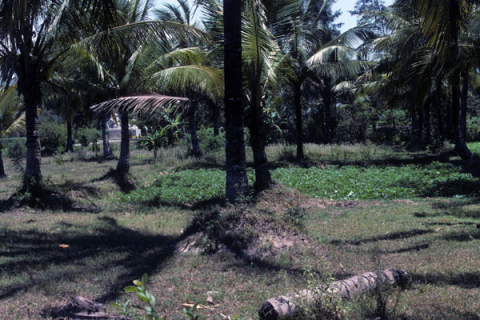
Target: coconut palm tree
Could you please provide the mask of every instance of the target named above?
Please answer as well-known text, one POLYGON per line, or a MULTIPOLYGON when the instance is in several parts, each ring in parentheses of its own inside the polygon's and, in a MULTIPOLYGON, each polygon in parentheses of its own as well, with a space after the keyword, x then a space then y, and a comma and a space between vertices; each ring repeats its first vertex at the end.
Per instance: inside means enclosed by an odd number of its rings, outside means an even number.
POLYGON ((395 71, 390 79, 392 83, 391 88, 401 89, 390 91, 390 96, 396 90, 405 102, 412 106, 412 128, 417 121, 419 127, 418 132, 421 140, 422 128, 422 123, 429 125, 429 112, 430 104, 435 106, 437 122, 437 142, 440 141, 441 127, 443 123, 440 97, 442 90, 448 89, 451 102, 447 111, 447 128, 450 136, 455 142, 455 150, 464 159, 470 159, 472 155, 465 142, 466 98, 461 99, 462 93, 460 83, 463 78, 463 95, 468 94, 468 65, 473 66, 472 61, 476 55, 471 53, 471 46, 464 42, 467 27, 471 8, 466 1, 444 1, 398 0, 392 8, 392 12, 386 14, 386 20, 391 24, 392 34, 377 42, 377 47, 391 54, 390 64, 395 64, 395 71), (415 121, 417 112, 420 119, 415 121))
POLYGON ((202 32, 194 27, 181 24, 177 22, 161 21, 147 21, 148 11, 150 7, 150 1, 130 1, 116 0, 117 9, 116 18, 112 24, 108 25, 108 31, 102 31, 76 45, 76 49, 81 51, 95 43, 97 47, 103 47, 108 49, 91 52, 91 58, 104 78, 104 88, 108 102, 114 98, 115 103, 101 103, 93 109, 100 112, 105 112, 116 108, 119 112, 122 131, 120 155, 116 171, 124 177, 129 171, 130 166, 129 151, 129 114, 132 110, 139 111, 128 99, 117 99, 140 94, 141 98, 136 97, 131 100, 139 102, 145 107, 175 101, 185 101, 189 100, 176 98, 168 99, 163 96, 157 100, 152 96, 143 93, 153 92, 155 88, 147 87, 152 74, 151 70, 158 56, 165 54, 165 48, 169 48, 168 41, 173 38, 188 42, 194 36, 205 38, 202 32), (148 39, 149 44, 143 43, 148 39))
POLYGON ((88 22, 95 23, 100 13, 104 14, 104 21, 111 20, 114 7, 112 1, 78 1, 64 2, 49 0, 5 0, 0 3, 0 58, 3 66, 2 79, 8 84, 15 74, 17 78, 17 90, 22 96, 26 114, 27 148, 26 167, 23 182, 23 191, 32 186, 32 192, 41 191, 43 186, 41 167, 40 142, 38 132, 39 123, 37 109, 41 106, 42 98, 42 85, 47 83, 54 70, 55 63, 68 49, 73 40, 79 36, 79 30, 85 30, 81 26, 88 22), (89 18, 81 19, 77 18, 83 15, 89 18))
POLYGON ((317 51, 311 55, 305 64, 310 68, 308 81, 314 83, 316 89, 322 98, 323 115, 323 143, 329 143, 331 140, 331 133, 332 107, 334 106, 337 94, 341 94, 342 90, 336 90, 337 85, 345 89, 345 81, 355 81, 358 76, 368 70, 370 70, 375 66, 374 62, 360 60, 359 49, 353 49, 354 44, 368 39, 362 27, 349 30, 325 43, 317 42, 317 51))
POLYGON ((304 141, 303 134, 303 120, 302 97, 303 85, 310 75, 311 70, 307 64, 307 62, 311 55, 318 51, 319 44, 324 44, 328 42, 333 34, 331 32, 332 25, 330 23, 334 16, 330 11, 332 1, 326 0, 321 2, 313 1, 300 1, 298 0, 293 2, 289 1, 280 1, 271 12, 276 12, 277 22, 272 25, 272 31, 281 44, 282 51, 289 56, 290 63, 290 67, 294 75, 291 82, 291 86, 293 94, 293 102, 295 114, 296 140, 297 149, 296 156, 298 160, 302 160, 304 157, 303 145, 304 141))
POLYGON ((284 76, 288 73, 287 57, 283 55, 273 35, 267 25, 267 15, 266 8, 259 2, 252 0, 245 1, 242 28, 242 44, 244 93, 248 104, 248 125, 250 132, 250 143, 253 151, 255 175, 255 188, 257 192, 268 188, 271 183, 271 177, 268 166, 268 161, 265 150, 267 136, 265 128, 265 102, 267 96, 279 92, 281 84, 288 85, 288 78, 284 76))
MULTIPOLYGON (((201 155, 199 140, 197 135, 196 120, 196 113, 200 104, 198 100, 206 100, 208 105, 210 105, 214 111, 218 111, 217 104, 218 99, 223 97, 223 79, 223 73, 221 69, 212 68, 212 63, 215 56, 207 51, 210 46, 210 42, 204 43, 198 39, 193 39, 187 41, 181 40, 173 40, 171 45, 175 49, 172 53, 159 58, 155 65, 161 70, 153 76, 159 78, 157 85, 160 90, 173 90, 174 94, 188 97, 191 101, 189 109, 184 112, 188 120, 192 146, 192 153, 195 157, 201 155)), ((165 4, 163 8, 157 9, 153 12, 157 19, 164 21, 172 21, 188 26, 197 27, 197 23, 192 20, 197 8, 198 2, 191 7, 186 0, 177 0, 178 6, 169 3, 165 4)))

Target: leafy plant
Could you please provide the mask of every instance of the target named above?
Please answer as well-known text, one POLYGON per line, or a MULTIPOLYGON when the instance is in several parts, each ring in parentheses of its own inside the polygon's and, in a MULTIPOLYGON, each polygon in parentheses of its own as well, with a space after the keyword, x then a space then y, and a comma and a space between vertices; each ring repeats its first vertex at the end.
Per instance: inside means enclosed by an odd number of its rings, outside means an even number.
MULTIPOLYGON (((125 287, 124 290, 127 293, 135 293, 140 303, 140 304, 131 303, 131 300, 127 300, 123 303, 118 301, 110 304, 119 310, 119 314, 135 319, 156 320, 167 320, 166 316, 161 318, 156 311, 156 298, 145 289, 147 289, 148 275, 144 273, 140 280, 134 280, 132 285, 125 287)), ((191 308, 184 307, 183 312, 188 320, 197 320, 200 318, 195 313, 199 303, 195 303, 191 308)))
POLYGON ((426 196, 440 196, 475 195, 478 189, 478 181, 470 174, 461 172, 461 168, 448 164, 436 162, 426 165, 384 166, 386 167, 374 166, 365 167, 359 166, 327 166, 323 168, 281 168, 272 172, 272 177, 282 184, 314 197, 336 200, 363 199, 393 199, 426 196))
POLYGON ((167 131, 165 128, 159 128, 161 129, 155 131, 149 135, 143 136, 137 141, 137 144, 139 148, 145 148, 149 150, 153 150, 155 160, 157 159, 158 149, 159 149, 166 146, 168 142, 167 131))
POLYGON ((24 168, 23 167, 23 161, 26 155, 26 149, 25 145, 18 141, 14 141, 13 143, 9 143, 7 147, 7 154, 8 156, 11 160, 15 169, 19 172, 23 172, 24 168))
POLYGON ((197 320, 199 319, 198 315, 195 314, 196 310, 197 307, 199 303, 195 303, 192 307, 189 308, 185 307, 183 308, 183 312, 185 315, 189 320, 197 320))
POLYGON ((141 278, 141 280, 134 280, 132 285, 125 287, 124 290, 126 293, 130 293, 134 292, 139 300, 144 306, 137 304, 133 304, 129 299, 123 303, 117 302, 110 304, 120 310, 119 314, 131 317, 135 319, 142 319, 142 316, 137 313, 138 310, 142 311, 145 315, 143 318, 146 320, 155 320, 166 319, 166 317, 160 318, 155 308, 156 306, 156 298, 147 291, 148 274, 144 274, 141 278))

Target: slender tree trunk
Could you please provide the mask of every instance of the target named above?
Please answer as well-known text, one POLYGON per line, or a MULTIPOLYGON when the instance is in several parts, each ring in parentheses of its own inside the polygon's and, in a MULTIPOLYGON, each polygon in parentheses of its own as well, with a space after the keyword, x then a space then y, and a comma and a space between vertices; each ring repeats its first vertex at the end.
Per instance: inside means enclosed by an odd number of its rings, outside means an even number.
POLYGON ((191 137, 192 151, 192 155, 196 157, 200 157, 202 154, 200 147, 200 145, 197 133, 196 122, 196 117, 195 117, 197 106, 197 102, 193 102, 190 106, 190 107, 188 111, 188 117, 189 129, 191 137))
POLYGON ((322 140, 324 144, 328 144, 330 141, 331 118, 331 102, 330 97, 327 93, 323 98, 324 102, 323 104, 324 108, 324 122, 323 135, 322 140))
POLYGON ((33 89, 24 93, 24 98, 26 122, 27 139, 26 144, 27 148, 26 161, 26 165, 22 190, 24 191, 28 190, 34 193, 41 192, 43 189, 43 179, 41 171, 41 147, 39 133, 39 122, 37 110, 41 100, 41 93, 38 85, 34 87, 39 89, 33 89))
POLYGON ((72 124, 71 120, 67 120, 67 146, 66 151, 69 152, 73 152, 73 139, 72 128, 72 124))
POLYGON ((410 140, 412 145, 414 145, 418 144, 418 136, 417 132, 418 128, 418 120, 415 106, 412 104, 410 108, 411 118, 411 125, 410 140))
POLYGON ((458 121, 456 133, 455 150, 463 160, 472 160, 473 155, 466 144, 465 136, 466 130, 466 116, 467 110, 468 88, 469 84, 468 79, 468 72, 462 72, 463 82, 462 87, 461 96, 458 96, 460 90, 459 85, 459 78, 456 84, 457 84, 456 89, 456 94, 453 93, 454 86, 452 85, 452 99, 456 98, 457 102, 453 101, 453 103, 459 103, 459 97, 460 99, 460 105, 458 109, 459 112, 458 117, 458 121))
POLYGON ((417 127, 418 125, 417 132, 417 140, 419 144, 423 145, 424 143, 424 138, 423 140, 424 134, 424 107, 422 104, 422 107, 417 109, 418 114, 418 118, 417 127))
POLYGON ((448 138, 452 140, 456 140, 457 136, 457 131, 459 122, 460 106, 460 77, 459 73, 454 73, 456 74, 451 75, 449 81, 450 81, 452 97, 450 102, 449 109, 450 113, 448 114, 447 125, 448 134, 449 134, 448 138))
POLYGON ((226 196, 228 201, 235 202, 239 197, 248 196, 249 191, 246 167, 245 145, 244 136, 244 110, 242 102, 242 73, 241 18, 241 0, 224 0, 224 46, 225 116, 226 144, 226 196))
POLYGON ((257 104, 257 93, 252 90, 251 105, 250 134, 250 141, 253 153, 255 174, 255 190, 259 192, 268 188, 271 183, 271 177, 268 165, 268 161, 265 149, 266 145, 265 136, 265 126, 262 118, 263 110, 262 106, 257 104))
POLYGON ((2 147, 3 147, 2 143, 2 139, 0 137, 0 178, 5 178, 6 176, 4 166, 2 155, 2 147))
POLYGON ((217 102, 216 104, 212 103, 212 104, 212 112, 213 122, 214 136, 218 136, 219 134, 220 123, 219 122, 220 114, 220 110, 217 102))
POLYGON ((104 159, 108 160, 112 160, 114 158, 111 147, 109 142, 109 138, 107 126, 107 113, 103 112, 99 114, 100 118, 100 124, 102 135, 103 151, 103 155, 104 159))
POLYGON ((436 81, 435 98, 435 109, 437 125, 436 128, 436 144, 438 148, 441 145, 443 145, 444 139, 443 129, 442 108, 443 105, 442 100, 442 82, 439 80, 436 81))
POLYGON ((296 156, 297 160, 304 160, 303 135, 303 121, 302 116, 301 93, 301 83, 296 83, 294 86, 294 105, 295 111, 296 133, 296 146, 297 144, 296 152, 296 156))
POLYGON ((424 114, 424 118, 423 116, 424 121, 425 135, 425 140, 428 145, 432 145, 431 123, 431 103, 432 101, 430 97, 426 102, 423 110, 424 114))
POLYGON ((185 145, 188 146, 188 139, 185 127, 182 123, 181 129, 182 137, 182 138, 185 145))
POLYGON ((122 175, 126 175, 129 171, 130 165, 130 159, 129 144, 130 140, 129 121, 129 117, 127 111, 120 112, 121 122, 121 141, 120 156, 117 165, 117 172, 122 175))

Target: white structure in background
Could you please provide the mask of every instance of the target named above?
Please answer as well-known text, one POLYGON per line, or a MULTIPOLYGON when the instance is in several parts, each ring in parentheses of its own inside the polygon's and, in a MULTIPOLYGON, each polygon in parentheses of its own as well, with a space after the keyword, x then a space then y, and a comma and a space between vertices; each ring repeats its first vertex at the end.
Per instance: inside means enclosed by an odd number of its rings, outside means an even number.
MULTIPOLYGON (((121 129, 120 122, 119 120, 117 124, 112 118, 110 118, 107 123, 107 130, 109 137, 110 140, 121 140, 121 129)), ((129 129, 131 137, 139 137, 141 134, 141 130, 135 125, 129 125, 129 129)), ((116 119, 120 119, 118 114, 116 112, 115 115, 116 119)))

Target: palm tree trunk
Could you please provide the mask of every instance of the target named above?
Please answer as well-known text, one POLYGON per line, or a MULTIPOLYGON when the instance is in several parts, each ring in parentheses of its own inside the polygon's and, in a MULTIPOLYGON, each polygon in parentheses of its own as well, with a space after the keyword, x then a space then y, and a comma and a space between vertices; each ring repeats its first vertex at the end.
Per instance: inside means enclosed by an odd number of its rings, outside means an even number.
POLYGON ((422 107, 417 111, 418 113, 418 119, 417 126, 418 124, 417 133, 417 140, 419 144, 423 145, 424 143, 423 135, 424 131, 424 105, 422 105, 422 107))
POLYGON ((113 155, 111 147, 109 142, 109 138, 107 126, 107 113, 103 112, 99 114, 100 118, 100 125, 102 134, 103 150, 103 155, 104 159, 108 160, 112 160, 114 158, 113 155))
POLYGON ((296 83, 294 86, 294 106, 295 110, 296 132, 296 146, 297 144, 296 152, 296 156, 297 160, 304 160, 303 137, 303 121, 302 116, 301 93, 301 83, 296 83))
POLYGON ((449 139, 456 140, 457 136, 457 132, 459 120, 459 116, 460 110, 459 112, 460 104, 459 100, 460 98, 460 76, 456 71, 456 74, 451 75, 449 79, 451 90, 452 97, 449 106, 449 112, 447 120, 447 124, 448 136, 449 139))
POLYGON ((224 0, 224 46, 225 116, 226 144, 226 196, 228 201, 235 202, 240 197, 247 197, 249 192, 246 168, 245 143, 244 136, 244 110, 242 102, 242 73, 241 18, 241 0, 224 0))
POLYGON ((67 142, 66 151, 69 152, 73 152, 73 139, 72 128, 72 124, 71 120, 67 120, 67 142))
MULTIPOLYGON (((457 94, 454 94, 453 91, 454 86, 452 85, 452 99, 455 98, 457 102, 453 101, 453 102, 458 104, 460 99, 460 105, 458 109, 459 113, 458 116, 458 120, 455 144, 455 150, 463 160, 472 160, 473 155, 466 144, 465 138, 466 126, 467 101, 468 97, 468 88, 469 84, 468 79, 468 72, 462 72, 463 82, 462 87, 461 96, 459 96, 460 92, 459 83, 459 78, 456 84, 458 84, 455 89, 457 94)), ((459 74, 456 75, 459 77, 459 74)))
POLYGON ((5 178, 6 176, 4 166, 2 155, 2 150, 3 144, 2 146, 2 141, 0 138, 0 178, 5 178))
POLYGON ((126 175, 129 171, 130 165, 130 157, 129 146, 130 138, 129 123, 128 112, 123 110, 120 114, 121 120, 121 144, 120 155, 119 160, 117 164, 117 172, 122 175, 126 175))
POLYGON ((252 90, 251 105, 250 104, 251 109, 250 130, 250 141, 253 153, 255 174, 255 190, 259 192, 270 187, 271 183, 271 177, 268 165, 268 161, 265 149, 266 145, 265 134, 265 128, 262 116, 262 106, 257 104, 257 93, 252 90))
POLYGON ((27 148, 25 173, 24 175, 22 191, 26 191, 28 190, 33 193, 40 192, 43 188, 43 179, 41 171, 41 147, 39 133, 39 122, 37 108, 40 104, 41 94, 38 90, 32 89, 34 90, 24 92, 24 101, 25 107, 27 139, 26 144, 27 148))
POLYGON ((417 132, 418 128, 418 121, 416 109, 414 104, 411 104, 410 110, 411 120, 411 126, 410 139, 410 143, 412 146, 416 146, 418 143, 418 136, 417 132))
POLYGON ((197 102, 193 102, 190 106, 189 110, 188 111, 188 117, 189 129, 191 138, 192 150, 192 155, 196 157, 200 157, 202 154, 197 133, 196 123, 196 119, 195 117, 197 106, 197 102))
POLYGON ((441 81, 437 79, 436 83, 435 96, 435 109, 437 125, 436 128, 436 146, 438 147, 443 144, 444 140, 443 128, 442 109, 443 104, 442 103, 442 83, 441 81))
POLYGON ((424 108, 424 118, 423 116, 424 121, 425 135, 425 140, 428 145, 431 145, 432 143, 431 123, 431 103, 432 101, 430 97, 426 102, 424 108))
POLYGON ((324 144, 328 144, 330 141, 330 137, 331 117, 331 106, 329 97, 327 96, 328 97, 324 97, 324 120, 323 139, 322 139, 324 144))
POLYGON ((217 102, 217 104, 212 103, 212 110, 213 124, 214 136, 218 136, 219 134, 220 123, 219 122, 220 114, 220 110, 217 102))

